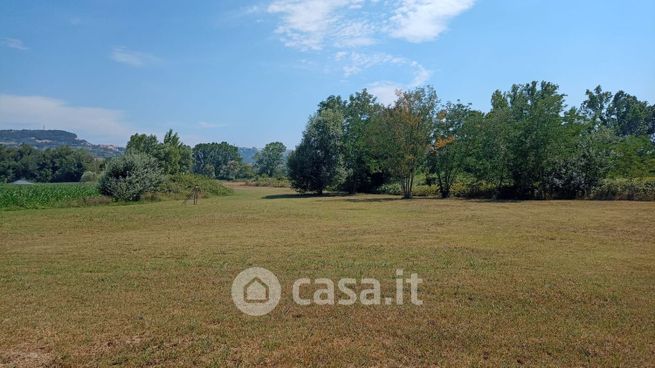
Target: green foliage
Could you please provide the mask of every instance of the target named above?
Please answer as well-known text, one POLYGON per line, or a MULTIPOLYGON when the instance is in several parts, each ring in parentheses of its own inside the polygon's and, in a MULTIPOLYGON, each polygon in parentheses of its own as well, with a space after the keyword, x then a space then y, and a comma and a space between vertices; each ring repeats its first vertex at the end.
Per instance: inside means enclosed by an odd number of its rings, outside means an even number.
POLYGON ((428 156, 427 167, 429 172, 435 176, 440 193, 443 198, 449 197, 452 186, 457 177, 463 169, 465 161, 469 154, 471 144, 470 139, 465 128, 469 121, 480 118, 481 114, 472 110, 469 106, 458 103, 455 104, 447 103, 439 115, 433 135, 433 144, 428 156))
POLYGON ((654 176, 649 178, 625 179, 607 179, 602 182, 603 183, 592 190, 591 197, 593 199, 606 200, 630 200, 655 201, 655 180, 654 176))
POLYGON ((292 187, 289 180, 285 178, 277 178, 264 176, 260 176, 253 179, 245 181, 246 186, 265 187, 288 188, 292 187))
POLYGON ((5 209, 29 209, 59 207, 79 205, 95 201, 100 202, 102 198, 95 185, 83 184, 42 184, 22 185, 0 184, 0 208, 5 209))
POLYGON ((169 175, 190 172, 192 164, 192 149, 181 142, 177 133, 170 130, 165 135, 163 142, 159 143, 156 135, 136 134, 131 136, 126 149, 126 153, 140 153, 148 155, 156 159, 158 166, 162 169, 164 173, 169 175))
POLYGON ((92 156, 86 151, 63 146, 47 149, 43 151, 38 150, 27 145, 22 146, 15 148, 0 146, 0 182, 12 182, 21 179, 40 182, 78 182, 85 171, 93 166, 94 160, 92 156))
POLYGON ((238 147, 231 145, 226 142, 219 143, 208 143, 199 144, 194 147, 192 152, 194 163, 193 172, 207 177, 228 180, 233 180, 238 177, 240 171, 242 166, 242 161, 238 151, 238 147))
POLYGON ((636 178, 655 175, 655 144, 648 136, 627 136, 619 140, 612 148, 613 153, 612 158, 612 167, 609 175, 614 178, 636 178))
POLYGON ((193 174, 176 174, 168 177, 161 183, 157 189, 157 193, 164 195, 165 197, 177 199, 184 199, 189 197, 195 187, 199 188, 200 194, 203 197, 222 196, 233 194, 233 190, 225 186, 218 181, 204 176, 193 174))
POLYGON ((367 132, 373 120, 382 111, 383 106, 377 102, 375 97, 365 90, 351 95, 344 109, 345 113, 343 129, 342 149, 345 174, 344 180, 340 187, 351 193, 374 190, 381 182, 382 175, 375 167, 371 148, 367 144, 367 132))
POLYGON ((144 193, 155 191, 163 179, 162 171, 159 167, 156 159, 146 154, 138 153, 129 153, 120 157, 112 159, 107 163, 105 170, 101 176, 98 183, 98 187, 101 193, 111 197, 115 200, 128 201, 136 201, 140 199, 144 193))
POLYGON ((343 116, 341 111, 329 108, 320 111, 309 119, 308 125, 303 135, 302 141, 290 155, 288 159, 288 173, 292 188, 300 192, 316 192, 321 195, 325 189, 337 185, 340 177, 341 153, 341 143, 343 116))
POLYGON ((255 156, 255 163, 256 173, 259 175, 264 175, 270 177, 282 177, 285 173, 285 162, 284 155, 286 151, 286 146, 280 142, 273 142, 268 144, 259 152, 255 156))
POLYGON ((368 131, 368 143, 375 161, 382 171, 389 174, 393 178, 400 181, 404 198, 411 198, 414 178, 419 168, 423 165, 426 158, 437 118, 439 101, 435 91, 431 87, 427 87, 401 93, 395 105, 386 109, 375 118, 368 131))

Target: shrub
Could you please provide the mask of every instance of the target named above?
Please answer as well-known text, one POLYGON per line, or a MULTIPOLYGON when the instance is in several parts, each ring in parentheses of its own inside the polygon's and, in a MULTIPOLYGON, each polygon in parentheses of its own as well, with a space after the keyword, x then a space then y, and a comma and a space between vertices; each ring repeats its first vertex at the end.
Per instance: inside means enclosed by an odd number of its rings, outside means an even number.
POLYGON ((380 186, 379 186, 375 192, 378 194, 401 195, 403 194, 403 192, 400 183, 394 182, 390 183, 387 183, 380 186))
POLYGON ((199 187, 201 197, 222 196, 232 194, 233 190, 221 184, 218 180, 195 174, 176 174, 168 177, 163 181, 157 189, 157 192, 163 194, 164 196, 176 199, 184 199, 190 196, 194 188, 199 187))
POLYGON ((651 201, 655 201, 655 177, 648 177, 650 178, 632 179, 609 179, 603 180, 601 184, 593 189, 591 195, 591 199, 606 200, 628 200, 651 201))
POLYGON ((111 160, 107 164, 104 172, 100 178, 98 184, 98 188, 102 194, 110 196, 115 200, 130 201, 138 201, 144 193, 154 191, 158 188, 163 179, 162 172, 157 163, 157 160, 145 154, 135 153, 137 154, 127 154, 111 160))
POLYGON ((287 188, 291 187, 288 179, 284 178, 279 178, 260 176, 253 179, 245 181, 246 186, 266 187, 287 188))
MULTIPOLYGON (((413 196, 421 197, 436 196, 439 194, 437 186, 419 185, 415 185, 411 192, 413 196)), ((377 189, 376 193, 382 194, 397 195, 402 195, 403 191, 400 183, 394 182, 396 183, 390 183, 384 184, 377 189)))
POLYGON ((436 185, 415 185, 412 191, 413 196, 422 197, 426 197, 441 196, 440 192, 439 191, 439 187, 436 185))
POLYGON ((95 182, 98 180, 98 176, 95 172, 91 171, 85 171, 81 177, 80 182, 88 183, 89 182, 95 182))
POLYGON ((469 182, 463 181, 456 181, 453 185, 451 189, 452 195, 457 197, 474 199, 487 198, 492 198, 497 195, 497 188, 492 184, 485 182, 477 182, 473 181, 469 182))

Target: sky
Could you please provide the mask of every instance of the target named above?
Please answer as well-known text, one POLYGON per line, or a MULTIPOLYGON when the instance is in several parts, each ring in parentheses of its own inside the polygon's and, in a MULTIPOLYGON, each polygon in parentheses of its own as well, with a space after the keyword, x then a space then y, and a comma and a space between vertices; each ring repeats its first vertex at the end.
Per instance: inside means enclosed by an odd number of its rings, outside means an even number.
POLYGON ((392 103, 395 90, 431 84, 443 101, 461 101, 487 112, 493 90, 509 90, 513 84, 544 80, 559 84, 569 106, 579 106, 586 90, 599 84, 611 92, 622 90, 655 104, 655 0, 270 0, 266 1, 220 0, 177 1, 89 0, 4 0, 0 2, 0 129, 66 129, 93 143, 125 145, 130 135, 137 132, 161 135, 170 128, 178 132, 186 144, 226 141, 243 147, 263 147, 267 142, 280 141, 292 149, 299 141, 306 122, 320 101, 331 95, 347 96, 366 87, 384 103, 392 103))

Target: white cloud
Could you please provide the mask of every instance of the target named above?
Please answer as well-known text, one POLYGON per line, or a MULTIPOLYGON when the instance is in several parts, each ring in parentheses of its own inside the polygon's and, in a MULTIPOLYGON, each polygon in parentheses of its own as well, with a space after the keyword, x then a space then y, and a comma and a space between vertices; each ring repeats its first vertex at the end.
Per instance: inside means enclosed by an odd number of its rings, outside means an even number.
POLYGON ((202 121, 197 124, 197 126, 200 128, 205 129, 209 129, 222 128, 227 127, 227 124, 221 123, 211 123, 203 121, 202 121))
POLYGON ((47 129, 57 129, 70 131, 75 133, 82 138, 95 143, 108 143, 124 145, 132 132, 123 119, 122 111, 95 107, 70 106, 66 102, 56 99, 40 96, 23 96, 0 94, 0 126, 9 129, 41 129, 45 125, 47 129))
POLYGON ((134 67, 142 67, 148 65, 157 63, 161 61, 159 58, 153 55, 146 53, 130 50, 124 47, 116 47, 112 50, 111 57, 114 61, 134 67))
POLYGON ((473 6, 475 0, 329 0, 274 0, 267 8, 269 13, 279 15, 280 21, 276 31, 286 46, 303 50, 319 50, 327 47, 344 48, 367 46, 379 43, 384 36, 391 37, 417 43, 434 40, 445 30, 450 20, 473 6))
POLYGON ((324 50, 333 54, 333 58, 322 58, 319 63, 332 70, 336 67, 348 78, 372 68, 396 69, 405 74, 409 71, 411 76, 405 83, 383 80, 368 84, 368 88, 384 103, 393 103, 396 99, 396 90, 412 89, 429 81, 431 72, 416 61, 407 57, 394 55, 380 51, 370 51, 374 46, 376 50, 383 50, 385 44, 393 39, 415 43, 433 41, 444 31, 452 18, 471 8, 476 0, 277 0, 273 0, 267 8, 268 13, 279 16, 279 23, 275 31, 280 37, 285 46, 305 51, 311 51, 323 56, 327 53, 317 51, 324 50))
POLYGON ((361 8, 363 0, 275 0, 268 7, 268 13, 279 14, 281 18, 281 23, 276 29, 276 33, 280 35, 285 46, 306 50, 319 50, 323 48, 326 42, 344 47, 359 46, 372 43, 371 34, 373 30, 366 22, 349 19, 346 15, 347 11, 361 8))
POLYGON ((367 69, 379 66, 389 69, 395 67, 404 73, 411 72, 411 79, 406 83, 401 83, 389 81, 379 81, 369 84, 367 88, 374 95, 384 104, 392 104, 396 99, 396 91, 414 88, 424 84, 430 79, 431 72, 419 63, 409 59, 384 53, 367 53, 339 51, 334 56, 335 61, 341 65, 344 77, 349 77, 361 73, 367 69))
POLYGON ((340 51, 335 54, 335 60, 344 64, 342 68, 345 77, 351 76, 378 65, 386 64, 405 65, 411 65, 412 62, 403 58, 384 53, 371 53, 349 52, 340 51))
POLYGON ((431 72, 418 63, 413 61, 407 61, 408 65, 412 68, 413 78, 409 83, 404 84, 388 81, 380 81, 370 84, 367 88, 371 94, 375 95, 381 103, 388 105, 394 103, 397 99, 397 91, 401 91, 418 87, 426 83, 430 77, 431 72))
POLYGON ((372 95, 376 96, 379 102, 386 105, 393 104, 397 99, 397 91, 403 90, 403 86, 392 82, 384 81, 371 83, 367 88, 367 89, 372 95))
POLYGON ((402 0, 400 6, 397 7, 392 18, 392 30, 389 34, 393 37, 398 38, 417 43, 434 40, 447 28, 448 21, 452 18, 467 10, 473 6, 475 0, 402 0))
POLYGON ((29 48, 25 46, 22 40, 13 38, 1 38, 0 40, 0 44, 1 44, 6 47, 15 49, 23 51, 28 50, 29 48))

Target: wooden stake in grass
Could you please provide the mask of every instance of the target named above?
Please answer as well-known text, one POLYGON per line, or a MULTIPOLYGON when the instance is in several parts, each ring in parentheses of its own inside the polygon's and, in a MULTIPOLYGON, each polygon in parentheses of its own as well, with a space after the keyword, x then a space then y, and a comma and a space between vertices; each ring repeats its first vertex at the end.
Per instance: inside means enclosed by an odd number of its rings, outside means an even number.
POLYGON ((196 205, 198 201, 200 190, 200 189, 198 185, 195 185, 192 193, 193 197, 194 205, 196 205))

